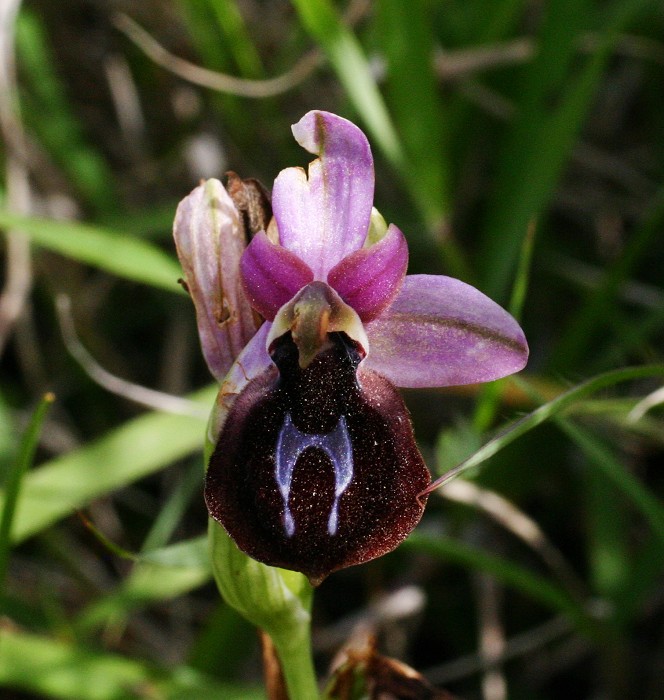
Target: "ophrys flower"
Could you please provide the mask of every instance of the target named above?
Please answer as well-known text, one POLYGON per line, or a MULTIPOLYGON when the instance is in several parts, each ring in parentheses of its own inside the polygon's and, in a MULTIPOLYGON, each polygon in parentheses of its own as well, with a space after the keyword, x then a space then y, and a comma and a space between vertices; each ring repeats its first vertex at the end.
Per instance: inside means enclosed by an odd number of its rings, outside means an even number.
POLYGON ((207 470, 205 496, 209 511, 245 553, 265 563, 302 572, 317 583, 333 571, 380 556, 396 547, 420 521, 426 498, 421 495, 431 479, 414 440, 410 417, 395 387, 434 387, 491 381, 524 367, 529 350, 519 324, 503 309, 471 286, 446 276, 406 275, 408 251, 403 233, 373 210, 374 164, 366 137, 355 125, 330 113, 310 111, 292 128, 296 140, 317 157, 307 171, 291 167, 278 174, 272 193, 273 219, 262 189, 232 178, 233 199, 217 180, 203 184, 179 205, 174 235, 189 289, 194 299, 203 349, 211 370, 222 383, 210 436, 216 445, 207 470), (247 214, 257 209, 241 203, 252 197, 262 199, 263 221, 247 225, 247 214), (255 233, 245 249, 247 228, 255 233))

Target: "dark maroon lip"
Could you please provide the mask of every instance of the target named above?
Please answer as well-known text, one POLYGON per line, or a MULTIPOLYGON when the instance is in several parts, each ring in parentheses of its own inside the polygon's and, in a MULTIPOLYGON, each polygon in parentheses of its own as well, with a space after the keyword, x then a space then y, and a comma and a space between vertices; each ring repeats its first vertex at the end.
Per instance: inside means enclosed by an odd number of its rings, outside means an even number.
POLYGON ((317 584, 333 571, 369 560, 391 551, 408 535, 420 519, 425 504, 417 497, 429 482, 429 473, 416 446, 408 412, 394 386, 372 371, 357 371, 363 353, 344 333, 332 333, 330 346, 305 369, 299 367, 296 348, 289 334, 279 339, 273 351, 274 366, 248 384, 235 402, 225 422, 207 472, 205 493, 208 510, 247 555, 270 565, 301 571, 317 584))

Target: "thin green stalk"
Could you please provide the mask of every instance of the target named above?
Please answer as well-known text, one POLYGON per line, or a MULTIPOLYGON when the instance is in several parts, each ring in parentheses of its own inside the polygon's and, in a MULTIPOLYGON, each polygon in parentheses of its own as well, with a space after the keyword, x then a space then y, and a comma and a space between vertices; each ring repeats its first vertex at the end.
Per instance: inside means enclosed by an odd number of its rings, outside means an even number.
POLYGON ((51 392, 45 394, 33 414, 20 446, 18 457, 13 468, 9 472, 5 490, 4 506, 0 520, 0 598, 4 587, 11 548, 11 528, 23 477, 32 464, 43 422, 49 407, 56 398, 51 392))
POLYGON ((511 297, 508 309, 514 318, 520 321, 530 281, 530 274, 537 229, 537 223, 534 218, 528 225, 522 244, 511 297))
POLYGON ((267 633, 274 642, 285 678, 290 700, 306 700, 318 698, 318 692, 312 657, 310 631, 313 588, 301 573, 268 566, 250 558, 241 552, 219 524, 210 519, 209 538, 212 567, 218 588, 225 601, 250 622, 267 633))
POLYGON ((654 376, 664 376, 664 364, 656 364, 637 367, 622 368, 598 375, 580 384, 533 411, 514 423, 504 431, 497 435, 471 456, 456 467, 431 483, 422 494, 427 494, 436 490, 452 479, 457 477, 463 473, 480 465, 508 445, 529 431, 571 407, 574 403, 610 386, 623 382, 654 376))
POLYGON ((299 625, 298 634, 273 636, 273 641, 277 650, 285 680, 290 700, 314 700, 320 696, 313 662, 310 623, 299 625))
MULTIPOLYGON (((520 320, 530 280, 530 272, 534 248, 536 228, 536 223, 533 219, 529 225, 522 243, 518 266, 508 309, 515 319, 520 320)), ((477 404, 473 420, 474 429, 481 434, 490 427, 496 416, 504 383, 502 379, 484 385, 477 404)))
POLYGON ((654 534, 664 543, 664 509, 658 498, 644 485, 620 464, 610 449, 594 436, 568 420, 558 418, 556 422, 563 431, 580 447, 599 472, 616 486, 621 493, 628 497, 649 523, 654 534))

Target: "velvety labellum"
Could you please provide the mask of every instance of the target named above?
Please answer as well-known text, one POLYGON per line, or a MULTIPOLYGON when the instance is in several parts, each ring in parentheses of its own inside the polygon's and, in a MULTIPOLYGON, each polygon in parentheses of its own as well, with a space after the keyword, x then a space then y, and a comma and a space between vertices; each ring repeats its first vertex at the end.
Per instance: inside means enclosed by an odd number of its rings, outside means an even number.
POLYGON ((380 375, 357 368, 363 356, 358 346, 344 333, 330 333, 328 344, 305 369, 299 367, 297 350, 289 332, 274 342, 271 354, 275 365, 250 382, 235 400, 222 429, 208 469, 205 492, 208 509, 245 553, 265 563, 302 572, 317 584, 333 571, 374 558, 394 549, 418 523, 425 501, 417 497, 429 484, 429 475, 415 443, 408 413, 396 389, 380 375))

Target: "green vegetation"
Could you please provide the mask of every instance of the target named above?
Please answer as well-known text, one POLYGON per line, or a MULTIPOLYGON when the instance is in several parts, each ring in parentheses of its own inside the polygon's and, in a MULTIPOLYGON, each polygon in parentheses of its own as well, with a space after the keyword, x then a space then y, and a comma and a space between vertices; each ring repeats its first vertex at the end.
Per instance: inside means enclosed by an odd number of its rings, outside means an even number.
POLYGON ((38 698, 265 698, 258 638, 251 626, 221 600, 213 583, 205 538, 208 517, 201 497, 205 424, 216 393, 199 351, 192 305, 181 287, 170 227, 177 203, 203 179, 232 170, 270 185, 280 168, 308 162, 288 128, 310 109, 326 109, 352 119, 368 133, 376 161, 376 203, 384 217, 404 230, 411 250, 410 271, 459 276, 513 311, 531 344, 531 360, 523 374, 488 386, 406 394, 423 452, 435 478, 458 466, 464 477, 432 493, 421 525, 402 547, 382 559, 332 575, 313 595, 313 653, 322 682, 335 653, 360 621, 378 634, 380 651, 408 663, 434 683, 464 698, 660 698, 663 685, 664 577, 664 120, 664 13, 655 0, 549 0, 539 3, 516 0, 349 0, 150 0, 125 4, 132 17, 112 15, 114 4, 75 0, 4 0, 0 25, 6 55, 0 57, 0 252, 0 696, 38 698), (418 593, 409 609, 390 613, 376 604, 395 591, 418 593), (506 693, 487 695, 490 682, 506 693))

